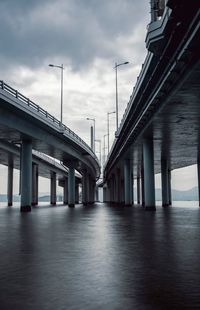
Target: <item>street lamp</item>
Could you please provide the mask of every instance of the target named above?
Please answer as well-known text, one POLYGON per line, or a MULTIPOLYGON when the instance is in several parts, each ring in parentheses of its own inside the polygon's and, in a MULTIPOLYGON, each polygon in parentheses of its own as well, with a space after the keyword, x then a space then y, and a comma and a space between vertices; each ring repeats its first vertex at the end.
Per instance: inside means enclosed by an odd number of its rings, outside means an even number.
POLYGON ((114 67, 116 74, 116 80, 115 78, 116 82, 115 80, 116 84, 116 130, 118 130, 118 88, 117 73, 117 68, 120 66, 125 65, 130 63, 127 61, 119 64, 115 63, 115 67, 114 67))
POLYGON ((94 122, 94 128, 93 141, 90 142, 93 142, 93 150, 95 154, 95 119, 93 118, 88 118, 87 116, 86 120, 90 120, 94 122))
POLYGON ((104 144, 103 149, 103 164, 105 164, 105 162, 106 160, 105 161, 106 155, 105 150, 106 148, 105 143, 105 139, 107 135, 106 133, 103 137, 104 144))
POLYGON ((115 111, 111 112, 107 112, 107 129, 108 143, 108 155, 109 153, 109 115, 116 113, 115 111))
POLYGON ((61 112, 60 121, 62 125, 63 119, 63 69, 64 71, 63 63, 61 66, 57 65, 49 64, 50 67, 54 67, 62 69, 61 70, 61 112))
POLYGON ((98 139, 94 141, 99 143, 99 155, 100 167, 101 165, 101 141, 102 140, 98 139))

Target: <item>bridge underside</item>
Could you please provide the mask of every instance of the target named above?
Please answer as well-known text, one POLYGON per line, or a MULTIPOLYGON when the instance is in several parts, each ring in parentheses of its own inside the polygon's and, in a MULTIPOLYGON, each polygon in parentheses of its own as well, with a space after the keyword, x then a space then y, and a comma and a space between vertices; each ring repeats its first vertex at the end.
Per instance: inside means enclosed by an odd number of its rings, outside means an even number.
POLYGON ((154 163, 155 173, 159 173, 161 170, 161 155, 167 158, 169 162, 169 166, 170 170, 188 166, 197 163, 198 153, 199 153, 200 117, 200 90, 199 85, 200 67, 200 63, 198 63, 193 71, 176 91, 176 92, 169 96, 166 95, 166 99, 158 112, 153 117, 149 125, 146 119, 147 125, 142 135, 137 139, 136 144, 130 148, 129 153, 124 156, 130 158, 134 164, 134 175, 137 176, 138 168, 141 169, 142 149, 142 142, 144 138, 152 138, 154 142, 154 163))
MULTIPOLYGON (((12 165, 14 169, 19 170, 20 170, 20 153, 15 146, 11 146, 12 149, 13 147, 13 152, 3 149, 0 144, 0 164, 7 166, 12 165)), ((63 174, 64 176, 66 174, 67 177, 67 172, 61 171, 60 170, 49 163, 46 162, 40 158, 33 155, 33 163, 37 164, 38 166, 38 172, 39 176, 50 179, 51 177, 51 171, 57 172, 56 173, 56 175, 58 179, 63 178, 63 174)), ((1 141, 0 143, 1 145, 1 141)))

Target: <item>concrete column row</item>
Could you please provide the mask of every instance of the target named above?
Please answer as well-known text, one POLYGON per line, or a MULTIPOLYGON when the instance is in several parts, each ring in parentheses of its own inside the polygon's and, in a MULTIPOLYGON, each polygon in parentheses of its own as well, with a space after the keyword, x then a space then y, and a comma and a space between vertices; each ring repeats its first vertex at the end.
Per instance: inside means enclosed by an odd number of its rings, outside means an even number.
MULTIPOLYGON (((38 165, 32 162, 32 142, 27 139, 22 140, 20 164, 21 164, 20 171, 20 184, 21 204, 20 208, 21 212, 26 212, 31 211, 31 205, 38 205, 38 165)), ((64 186, 64 204, 68 204, 71 208, 76 204, 74 203, 79 203, 79 184, 75 184, 75 171, 74 167, 69 167, 68 178, 65 179, 64 186)), ((95 192, 96 184, 95 182, 86 170, 83 176, 83 203, 93 203, 95 199, 95 192)), ((8 165, 8 179, 7 190, 8 206, 12 206, 13 200, 13 163, 11 160, 8 165)), ((56 205, 56 173, 52 171, 50 178, 50 202, 52 205, 56 205)))
MULTIPOLYGON (((156 210, 155 197, 155 189, 154 166, 154 156, 153 139, 147 139, 143 141, 142 152, 141 175, 137 175, 137 202, 138 204, 142 203, 146 210, 156 210)), ((113 173, 111 177, 107 182, 107 183, 104 187, 104 201, 121 203, 121 201, 125 205, 132 205, 134 201, 133 192, 134 194, 134 189, 132 169, 132 164, 129 159, 125 159, 123 163, 123 174, 121 177, 121 172, 119 168, 117 169, 115 174, 113 173)), ((162 157, 161 163, 162 185, 162 203, 163 207, 167 206, 171 204, 171 174, 168 165, 168 160, 162 157)))

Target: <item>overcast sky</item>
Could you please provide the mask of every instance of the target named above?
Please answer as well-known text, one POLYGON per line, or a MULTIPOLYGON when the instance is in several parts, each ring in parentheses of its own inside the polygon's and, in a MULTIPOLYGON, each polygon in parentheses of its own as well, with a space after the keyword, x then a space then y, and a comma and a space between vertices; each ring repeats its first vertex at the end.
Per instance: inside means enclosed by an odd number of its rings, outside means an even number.
MULTIPOLYGON (((121 66, 118 73, 119 103, 119 120, 121 118, 146 55, 145 40, 147 24, 150 20, 150 12, 149 0, 8 0, 0 0, 0 18, 1 22, 0 33, 0 57, 1 79, 31 99, 60 120, 60 69, 48 67, 49 63, 57 65, 64 64, 64 95, 63 122, 90 144, 90 128, 91 122, 86 120, 86 117, 96 118, 96 139, 102 139, 106 132, 107 112, 115 111, 115 73, 113 68, 115 63, 129 61, 129 65, 121 66)), ((111 143, 115 128, 115 115, 111 115, 110 119, 111 143)))

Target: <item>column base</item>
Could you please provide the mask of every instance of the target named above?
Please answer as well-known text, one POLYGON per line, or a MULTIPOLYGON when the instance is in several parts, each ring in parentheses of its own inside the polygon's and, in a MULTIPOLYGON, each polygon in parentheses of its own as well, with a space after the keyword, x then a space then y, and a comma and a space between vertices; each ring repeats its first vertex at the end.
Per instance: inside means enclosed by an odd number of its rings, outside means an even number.
POLYGON ((55 206, 57 204, 54 202, 50 202, 52 203, 50 204, 55 206))
POLYGON ((171 205, 167 204, 162 204, 162 207, 169 207, 171 205))
POLYGON ((69 209, 70 208, 74 208, 75 206, 75 204, 71 203, 73 204, 68 204, 69 209))
POLYGON ((29 205, 25 205, 27 206, 21 206, 20 208, 20 212, 30 212, 31 210, 31 206, 29 205))
POLYGON ((156 207, 154 206, 145 206, 145 211, 156 211, 156 207))
POLYGON ((9 207, 13 205, 11 202, 8 202, 8 205, 9 207))
POLYGON ((37 204, 37 202, 32 202, 31 204, 32 206, 36 206, 37 204))

